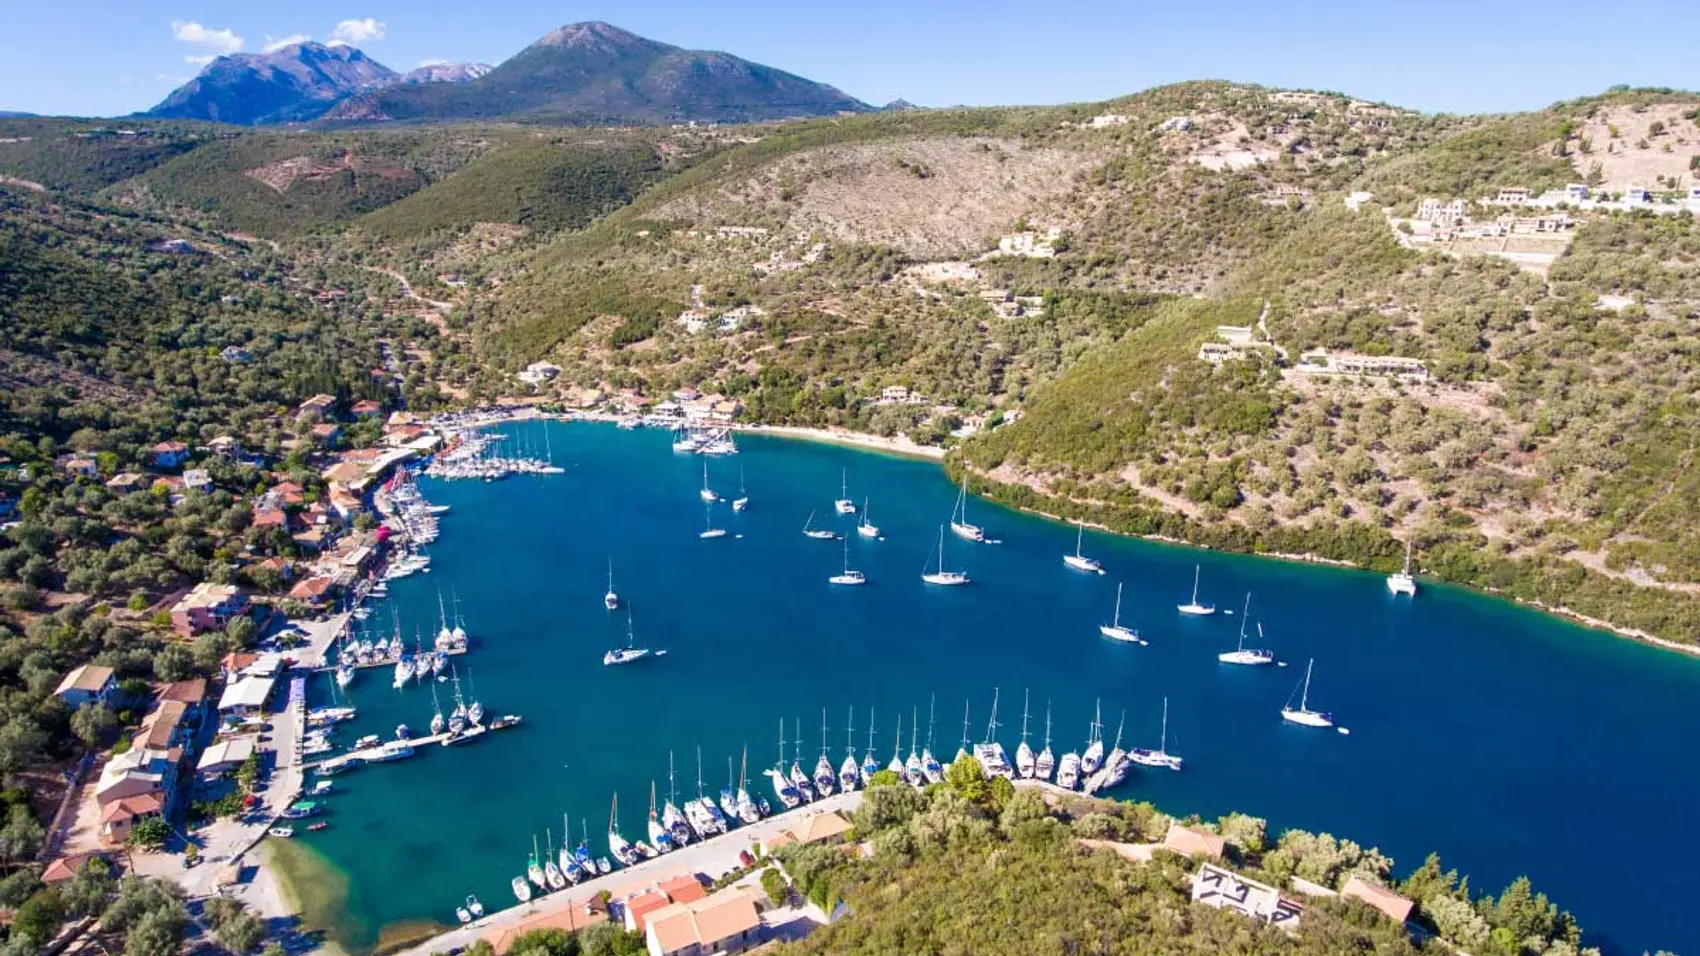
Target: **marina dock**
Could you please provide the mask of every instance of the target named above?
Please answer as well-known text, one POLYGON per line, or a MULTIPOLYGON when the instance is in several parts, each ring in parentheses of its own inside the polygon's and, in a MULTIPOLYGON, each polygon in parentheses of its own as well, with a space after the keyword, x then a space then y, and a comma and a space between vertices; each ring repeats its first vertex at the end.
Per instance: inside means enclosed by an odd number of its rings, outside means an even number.
MULTIPOLYGON (((345 763, 349 765, 348 769, 361 765, 394 762, 417 756, 422 748, 441 745, 454 735, 448 731, 444 733, 405 738, 405 743, 412 747, 413 752, 403 757, 388 756, 385 747, 396 743, 401 739, 391 738, 375 746, 329 755, 322 755, 302 763, 303 769, 314 770, 331 763, 345 763)), ((471 744, 489 732, 510 729, 520 724, 515 723, 498 726, 484 724, 484 728, 463 743, 471 744)))

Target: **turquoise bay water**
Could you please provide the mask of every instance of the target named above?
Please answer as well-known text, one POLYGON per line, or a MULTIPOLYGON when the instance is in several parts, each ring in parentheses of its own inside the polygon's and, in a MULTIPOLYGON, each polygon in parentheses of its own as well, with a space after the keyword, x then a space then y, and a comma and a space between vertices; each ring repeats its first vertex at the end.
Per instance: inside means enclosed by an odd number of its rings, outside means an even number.
MULTIPOLYGON (((1389 598, 1378 575, 1182 549, 1088 533, 1085 547, 1110 573, 1093 577, 1062 566, 1074 529, 974 501, 970 516, 1002 545, 947 541, 948 561, 974 576, 969 588, 926 588, 918 578, 956 493, 933 464, 779 439, 740 437, 741 455, 709 463, 714 486, 729 497, 743 468, 752 504, 743 515, 715 506, 726 539, 702 541, 701 458, 672 454, 666 432, 555 424, 550 433, 561 476, 423 485, 432 502, 449 505, 431 573, 391 583, 404 634, 435 631, 438 589, 457 592, 476 647, 462 663, 490 712, 524 714, 524 728, 338 777, 328 831, 306 836, 350 877, 348 942, 366 946, 388 922, 445 919, 468 892, 495 908, 513 902, 507 884, 548 827, 558 843, 565 812, 601 855, 612 793, 628 837, 641 836, 651 780, 666 793, 669 750, 674 751, 680 794, 694 796, 698 745, 711 793, 726 783, 727 759, 748 745, 752 775, 775 759, 780 721, 801 718, 806 767, 818 753, 823 706, 835 763, 844 755, 846 708, 854 705, 857 753, 866 746, 868 707, 876 708, 876 755, 889 760, 897 719, 918 710, 925 740, 929 695, 938 696, 935 752, 954 754, 967 700, 975 739, 984 735, 994 686, 1002 689, 999 736, 1012 751, 1019 740, 1023 690, 1031 689, 1036 750, 1050 701, 1056 752, 1083 747, 1095 698, 1102 697, 1107 737, 1126 710, 1125 745, 1156 746, 1164 695, 1171 699, 1169 750, 1187 757, 1185 772, 1138 770, 1117 793, 1179 814, 1241 811, 1383 847, 1405 873, 1433 849, 1487 890, 1526 873, 1610 950, 1700 950, 1700 934, 1678 892, 1648 891, 1636 868, 1691 856, 1700 846, 1691 807, 1700 771, 1682 752, 1700 733, 1700 661, 1604 636, 1460 590, 1426 586, 1417 601, 1389 598), (1246 592, 1285 668, 1231 668, 1214 658, 1235 643, 1240 617, 1181 618, 1196 563, 1202 565, 1202 600, 1238 610, 1246 592), (668 649, 666 658, 606 669, 599 656, 624 639, 625 617, 601 606, 609 555, 641 645, 668 649), (1286 725, 1277 715, 1314 655, 1313 707, 1333 711, 1350 736, 1286 725), (833 589, 842 546, 799 534, 811 508, 818 523, 850 533, 850 561, 871 578, 864 589, 833 589), (863 541, 831 508, 844 467, 856 501, 868 497, 885 540, 863 541), (1119 581, 1126 585, 1122 618, 1151 642, 1142 648, 1101 640, 1119 581)), ((350 690, 362 716, 340 739, 429 723, 432 696, 425 686, 393 691, 386 671, 366 671, 350 690)), ((542 424, 504 428, 542 448, 542 424)))

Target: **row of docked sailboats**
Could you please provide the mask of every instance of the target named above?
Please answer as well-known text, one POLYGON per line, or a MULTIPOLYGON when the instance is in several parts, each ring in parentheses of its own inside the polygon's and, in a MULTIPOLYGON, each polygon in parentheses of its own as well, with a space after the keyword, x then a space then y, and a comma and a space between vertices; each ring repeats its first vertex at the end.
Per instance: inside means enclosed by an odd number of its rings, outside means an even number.
POLYGON ((680 423, 674 430, 672 442, 673 451, 681 453, 698 453, 710 456, 723 456, 736 454, 738 450, 730 428, 698 430, 680 423))

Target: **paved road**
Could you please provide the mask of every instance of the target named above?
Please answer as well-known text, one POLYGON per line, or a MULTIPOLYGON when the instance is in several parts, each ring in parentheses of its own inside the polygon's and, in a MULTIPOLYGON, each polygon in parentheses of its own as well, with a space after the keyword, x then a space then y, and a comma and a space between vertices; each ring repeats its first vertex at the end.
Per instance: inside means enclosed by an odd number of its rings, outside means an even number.
MULTIPOLYGON (((617 869, 608 875, 492 914, 469 925, 461 926, 394 956, 427 956, 469 946, 486 933, 513 925, 529 917, 558 910, 569 905, 582 905, 603 890, 612 890, 649 879, 659 881, 687 872, 715 878, 739 868, 738 853, 754 843, 762 843, 811 814, 835 810, 848 813, 860 806, 862 792, 840 794, 768 818, 753 825, 737 828, 726 834, 641 863, 634 867, 617 869)), ((487 908, 496 902, 485 900, 487 908)))

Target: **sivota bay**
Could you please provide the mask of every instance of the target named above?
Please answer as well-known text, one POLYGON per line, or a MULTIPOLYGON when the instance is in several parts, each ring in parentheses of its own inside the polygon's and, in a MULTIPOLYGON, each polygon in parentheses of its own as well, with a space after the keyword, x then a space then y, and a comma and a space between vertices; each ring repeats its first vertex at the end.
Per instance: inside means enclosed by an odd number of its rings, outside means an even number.
MULTIPOLYGON (((699 746, 704 791, 713 797, 748 759, 749 789, 772 797, 761 772, 777 760, 782 721, 788 756, 812 768, 824 740, 835 763, 849 744, 888 760, 901 722, 904 755, 914 730, 945 761, 967 736, 984 739, 996 690, 999 739, 1013 752, 1025 723, 1036 751, 1049 724, 1056 753, 1084 748, 1100 701, 1106 738, 1156 748, 1168 698, 1167 750, 1186 758, 1183 772, 1139 768, 1110 795, 1211 818, 1235 810, 1382 848, 1405 874, 1432 851, 1490 891, 1523 874, 1579 919, 1595 945, 1622 952, 1700 950, 1700 931, 1679 894, 1638 875, 1700 853, 1700 828, 1687 822, 1700 771, 1675 742, 1700 739, 1700 660, 1589 630, 1485 596, 1424 582, 1417 598, 1391 596, 1378 574, 1175 547, 1086 531, 1081 551, 1103 563, 1103 575, 1064 567, 1076 529, 969 498, 967 517, 997 543, 971 543, 944 533, 944 566, 972 577, 965 588, 922 583, 959 494, 936 464, 815 443, 741 434, 738 454, 706 460, 716 505, 702 502, 704 456, 673 453, 666 431, 527 421, 496 428, 513 444, 550 448, 561 475, 517 475, 497 482, 419 480, 431 502, 448 506, 429 572, 394 581, 366 623, 389 632, 392 608, 405 641, 437 631, 440 599, 462 613, 474 650, 454 663, 463 688, 494 714, 523 714, 522 728, 338 778, 326 829, 294 842, 346 890, 328 930, 349 949, 371 949, 385 928, 447 920, 470 892, 492 907, 513 904, 509 886, 536 846, 583 838, 602 856, 614 794, 626 836, 642 838, 652 782, 666 799, 670 753, 680 800, 697 796, 699 746), (1280 715, 1314 659, 1308 705, 1331 713, 1348 734, 1285 723, 1280 715), (1287 667, 1233 667, 1216 658, 1236 646, 1242 625, 1287 667), (627 666, 604 667, 603 652, 626 644, 628 625, 637 645, 668 652, 627 666), (864 538, 833 506, 842 493, 863 509, 880 534, 864 538), (1122 585, 1121 619, 1145 645, 1104 639, 1122 585), (1210 616, 1181 616, 1196 572, 1210 616), (829 584, 847 559, 868 578, 861 588, 829 584), (604 608, 609 562, 622 608, 604 608), (842 540, 804 537, 809 517, 842 540), (732 510, 741 482, 748 508, 732 510)), ((361 711, 345 739, 429 724, 434 690, 447 710, 450 684, 427 682, 396 691, 384 669, 367 671, 338 696, 361 711)), ((328 677, 312 687, 315 704, 334 697, 328 677)))

